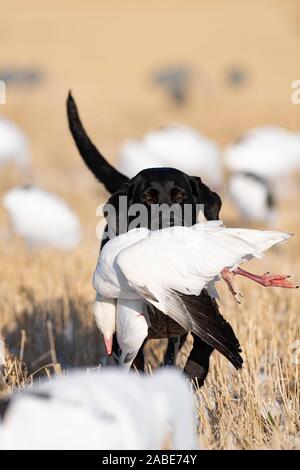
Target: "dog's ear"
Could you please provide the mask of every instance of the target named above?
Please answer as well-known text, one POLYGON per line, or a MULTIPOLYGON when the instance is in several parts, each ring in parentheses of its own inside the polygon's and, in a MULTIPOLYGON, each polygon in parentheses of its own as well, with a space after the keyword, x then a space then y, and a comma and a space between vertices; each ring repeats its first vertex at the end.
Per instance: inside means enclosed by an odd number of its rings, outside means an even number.
POLYGON ((103 212, 107 223, 106 231, 116 234, 120 234, 120 227, 122 224, 123 219, 127 220, 128 201, 127 192, 128 192, 126 183, 121 190, 114 193, 107 201, 103 208, 103 212))
POLYGON ((204 204, 204 214, 207 220, 218 220, 220 211, 222 206, 222 201, 218 194, 210 190, 210 188, 203 183, 200 177, 190 177, 190 181, 193 194, 195 199, 195 203, 200 204, 204 204))
POLYGON ((136 188, 136 182, 131 180, 126 186, 126 191, 128 206, 129 208, 130 206, 133 202, 134 193, 136 188))
POLYGON ((139 174, 141 173, 139 173, 130 180, 128 182, 126 185, 127 190, 128 206, 129 207, 135 202, 140 202, 141 190, 144 186, 143 182, 144 178, 144 177, 139 174))
POLYGON ((116 234, 120 234, 127 230, 128 208, 132 205, 136 184, 134 181, 130 181, 130 182, 123 184, 122 189, 116 192, 109 198, 104 207, 104 215, 108 224, 108 228, 116 234))
POLYGON ((120 197, 126 197, 127 199, 127 207, 131 207, 130 206, 133 202, 134 193, 135 193, 136 184, 133 180, 123 185, 122 189, 116 192, 108 199, 107 204, 111 204, 115 207, 117 211, 119 211, 120 205, 120 197))

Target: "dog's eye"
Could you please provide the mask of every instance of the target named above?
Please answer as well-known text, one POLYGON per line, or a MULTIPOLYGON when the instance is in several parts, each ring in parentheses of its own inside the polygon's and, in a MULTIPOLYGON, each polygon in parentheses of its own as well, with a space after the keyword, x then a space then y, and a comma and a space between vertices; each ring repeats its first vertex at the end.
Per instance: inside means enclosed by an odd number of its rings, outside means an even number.
POLYGON ((157 202, 157 198, 155 194, 153 193, 147 193, 143 195, 143 201, 147 204, 156 204, 157 202))
POLYGON ((179 191, 179 193, 178 191, 175 197, 175 202, 178 203, 182 203, 183 200, 185 196, 185 193, 183 191, 179 191))

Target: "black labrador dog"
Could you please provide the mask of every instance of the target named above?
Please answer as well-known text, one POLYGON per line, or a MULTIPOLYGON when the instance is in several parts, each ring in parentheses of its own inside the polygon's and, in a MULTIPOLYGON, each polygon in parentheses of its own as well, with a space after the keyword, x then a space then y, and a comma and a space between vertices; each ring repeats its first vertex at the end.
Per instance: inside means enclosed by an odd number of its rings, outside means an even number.
MULTIPOLYGON (((120 196, 126 196, 128 210, 135 203, 142 204, 148 209, 149 215, 146 224, 149 228, 161 228, 163 215, 159 214, 156 221, 151 209, 153 205, 164 205, 168 206, 178 205, 182 207, 192 207, 192 212, 186 224, 184 209, 180 220, 170 217, 169 225, 191 225, 196 223, 201 206, 207 220, 218 220, 222 202, 219 196, 203 183, 200 177, 190 176, 178 170, 171 168, 164 168, 146 169, 131 179, 120 173, 108 163, 91 141, 86 132, 80 120, 75 102, 70 92, 67 101, 67 111, 69 126, 79 152, 87 166, 96 177, 112 195, 107 202, 115 207, 119 217, 119 206, 120 196)), ((186 373, 201 386, 206 378, 209 367, 209 358, 214 348, 212 343, 209 344, 193 334, 194 344, 185 368, 186 373)), ((181 334, 183 340, 187 333, 178 325, 160 312, 156 311, 154 315, 149 314, 151 319, 151 326, 148 338, 173 338, 181 334)), ((196 307, 206 318, 220 316, 216 302, 204 290, 197 300, 196 307)), ((117 236, 120 232, 120 217, 112 221, 107 217, 108 224, 105 230, 106 235, 110 227, 117 236)), ((170 339, 167 354, 167 363, 172 363, 174 359, 174 342, 170 339)), ((140 353, 135 362, 138 368, 143 368, 143 359, 140 353)), ((107 239, 105 235, 101 246, 103 246, 107 239)), ((127 222, 131 219, 128 215, 127 222)))

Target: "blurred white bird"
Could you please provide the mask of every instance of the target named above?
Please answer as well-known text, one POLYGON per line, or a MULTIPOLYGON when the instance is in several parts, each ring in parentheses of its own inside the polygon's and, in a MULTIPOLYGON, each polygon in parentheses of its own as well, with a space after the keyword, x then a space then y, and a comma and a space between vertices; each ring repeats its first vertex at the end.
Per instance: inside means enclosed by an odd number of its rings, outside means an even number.
POLYGON ((225 150, 225 164, 230 171, 235 172, 249 172, 260 176, 269 181, 272 180, 280 179, 294 171, 300 169, 300 135, 276 126, 265 126, 256 128, 250 130, 225 150))
POLYGON ((12 162, 18 166, 23 167, 29 166, 31 159, 31 152, 29 143, 27 138, 24 132, 10 120, 4 118, 0 118, 0 165, 12 162))
POLYGON ((119 171, 131 178, 141 171, 147 168, 157 168, 162 166, 161 160, 149 149, 147 147, 142 139, 127 139, 121 146, 119 154, 119 163, 118 167, 119 171))
POLYGON ((261 277, 241 269, 238 266, 254 257, 260 258, 265 250, 288 239, 290 234, 279 232, 224 228, 222 221, 211 221, 188 227, 171 227, 156 231, 151 231, 145 228, 134 229, 111 240, 105 245, 100 254, 93 280, 97 295, 96 322, 101 332, 103 322, 106 329, 106 342, 110 344, 113 333, 117 331, 117 337, 121 350, 120 364, 130 367, 147 334, 149 321, 146 315, 145 302, 149 303, 171 318, 187 331, 192 331, 208 344, 216 349, 222 354, 238 369, 242 366, 239 343, 231 327, 216 310, 203 315, 199 302, 200 293, 206 287, 210 295, 216 296, 215 283, 223 276, 235 298, 240 302, 240 293, 234 279, 236 273, 247 277, 265 286, 295 287, 287 280, 287 276, 266 274, 261 277), (107 299, 116 299, 115 310, 112 303, 107 307, 107 299))
POLYGON ((81 229, 79 219, 64 201, 56 195, 46 191, 36 186, 29 185, 13 188, 3 195, 3 204, 9 215, 13 228, 17 235, 21 236, 30 246, 50 246, 62 249, 71 249, 79 244, 81 236, 81 229))
POLYGON ((121 149, 119 159, 119 170, 130 177, 134 176, 143 169, 158 167, 171 167, 176 168, 191 175, 199 176, 210 186, 215 190, 222 184, 222 176, 220 156, 220 150, 217 144, 198 132, 186 126, 175 124, 152 131, 145 135, 143 139, 137 140, 130 140, 124 143, 121 149))
POLYGON ((159 449, 163 447, 167 438, 171 438, 174 450, 196 449, 195 412, 191 391, 185 380, 177 371, 171 369, 156 372, 153 376, 127 374, 116 368, 108 368, 97 373, 89 373, 78 371, 65 376, 59 376, 36 385, 30 391, 15 394, 6 408, 3 421, 0 425, 0 449, 73 449, 120 450, 159 449))
POLYGON ((274 197, 269 183, 265 179, 260 176, 249 173, 236 173, 229 176, 228 187, 229 195, 242 216, 246 221, 254 222, 259 221, 271 225, 275 224, 276 214, 274 197))
POLYGON ((1 373, 1 369, 6 363, 6 353, 5 344, 4 340, 3 340, 0 335, 0 371, 1 373))

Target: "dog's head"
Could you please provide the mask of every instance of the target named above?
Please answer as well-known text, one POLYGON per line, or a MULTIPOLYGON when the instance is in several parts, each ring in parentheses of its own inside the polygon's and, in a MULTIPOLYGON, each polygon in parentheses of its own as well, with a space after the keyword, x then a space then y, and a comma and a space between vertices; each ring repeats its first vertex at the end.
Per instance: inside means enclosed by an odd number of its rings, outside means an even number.
POLYGON ((193 225, 198 219, 199 211, 203 210, 206 220, 215 220, 219 218, 219 214, 221 207, 221 200, 219 196, 208 188, 199 177, 191 177, 181 171, 171 168, 155 168, 143 170, 139 173, 127 183, 124 186, 122 190, 112 195, 107 202, 117 210, 117 220, 113 221, 111 217, 107 216, 108 225, 112 227, 116 234, 125 230, 120 230, 119 224, 124 224, 125 219, 132 226, 146 226, 152 229, 156 229, 172 225, 193 225), (126 197, 126 204, 121 202, 120 196, 126 197), (140 216, 143 211, 146 216, 140 216), (135 221, 139 223, 135 225, 135 221))
MULTIPOLYGON (((148 208, 153 205, 180 206, 184 216, 184 208, 193 208, 193 218, 192 223, 196 222, 198 214, 196 211, 196 205, 202 205, 206 219, 211 220, 218 219, 221 206, 221 200, 219 196, 208 188, 202 181, 200 177, 191 177, 181 171, 171 168, 156 168, 143 170, 129 181, 127 192, 129 207, 133 204, 140 203, 144 204, 148 208)), ((175 224, 183 224, 183 220, 174 220, 175 224)))

